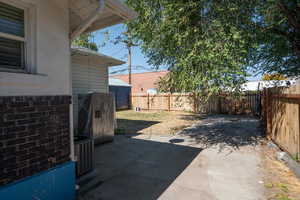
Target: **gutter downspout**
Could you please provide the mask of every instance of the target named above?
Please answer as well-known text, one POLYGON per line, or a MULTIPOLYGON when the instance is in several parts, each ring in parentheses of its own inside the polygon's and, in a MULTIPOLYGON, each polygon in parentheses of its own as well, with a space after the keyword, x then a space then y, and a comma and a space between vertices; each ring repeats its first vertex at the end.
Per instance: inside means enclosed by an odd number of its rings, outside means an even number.
MULTIPOLYGON (((105 0, 99 0, 99 7, 82 23, 70 34, 70 46, 72 42, 72 41, 88 28, 99 16, 103 11, 105 7, 105 0)), ((72 103, 70 106, 70 151, 71 152, 70 155, 71 160, 75 162, 78 159, 75 157, 74 138, 74 134, 73 115, 73 108, 74 104, 72 103)), ((70 71, 70 75, 69 73, 70 79, 70 93, 73 97, 72 80, 72 74, 71 76, 72 70, 71 65, 72 61, 71 60, 71 55, 70 58, 70 65, 69 63, 70 71)))
POLYGON ((70 40, 72 41, 87 29, 99 16, 103 11, 105 7, 105 0, 99 0, 99 5, 97 9, 82 23, 74 30, 72 32, 70 35, 70 40))

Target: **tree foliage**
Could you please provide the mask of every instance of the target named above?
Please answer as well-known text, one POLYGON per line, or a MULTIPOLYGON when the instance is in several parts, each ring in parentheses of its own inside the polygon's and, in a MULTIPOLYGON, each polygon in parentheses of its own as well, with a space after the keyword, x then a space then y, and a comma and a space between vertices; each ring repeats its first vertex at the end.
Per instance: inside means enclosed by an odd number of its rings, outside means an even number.
POLYGON ((256 14, 254 20, 254 26, 250 28, 256 31, 257 38, 253 41, 257 41, 259 45, 253 52, 251 56, 252 65, 262 72, 272 73, 277 72, 289 76, 300 75, 300 0, 255 0, 256 2, 255 8, 256 14))
POLYGON ((262 72, 277 72, 290 75, 300 74, 299 59, 299 13, 299 0, 232 0, 228 1, 217 0, 128 0, 127 2, 140 16, 134 21, 127 24, 133 38, 138 42, 149 59, 149 63, 156 66, 167 65, 171 72, 166 81, 170 88, 186 92, 204 92, 211 95, 227 88, 238 89, 239 85, 244 82, 249 67, 253 67, 262 72))
MULTIPOLYGON (((228 20, 228 18, 237 18, 236 13, 237 5, 226 4, 215 1, 210 2, 204 1, 173 1, 169 0, 153 1, 144 0, 142 1, 133 1, 127 1, 140 15, 137 20, 129 24, 129 28, 131 32, 141 43, 142 48, 148 57, 151 64, 158 66, 163 64, 168 65, 171 72, 169 79, 173 85, 173 87, 185 92, 196 91, 210 93, 214 93, 219 91, 221 87, 235 87, 242 83, 246 74, 246 62, 245 58, 248 53, 250 43, 248 41, 249 35, 244 32, 238 30, 234 20, 228 20)), ((241 18, 246 15, 240 15, 241 18)))
POLYGON ((91 41, 93 37, 92 33, 85 33, 83 34, 82 34, 74 40, 72 45, 80 47, 83 47, 94 51, 98 51, 98 47, 96 43, 91 41))

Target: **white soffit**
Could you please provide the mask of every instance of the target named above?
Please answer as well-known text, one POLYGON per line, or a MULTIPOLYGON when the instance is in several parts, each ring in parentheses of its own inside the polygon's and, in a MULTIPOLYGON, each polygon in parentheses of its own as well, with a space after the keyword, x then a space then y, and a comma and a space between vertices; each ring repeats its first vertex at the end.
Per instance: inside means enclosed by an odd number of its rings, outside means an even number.
MULTIPOLYGON (((93 23, 91 25, 85 32, 91 32, 111 26, 117 24, 125 22, 123 21, 131 20, 137 17, 136 13, 125 5, 121 3, 117 0, 105 0, 105 7, 103 11, 100 15, 98 19, 93 23)), ((70 0, 70 28, 71 32, 77 28, 84 20, 88 18, 90 14, 98 8, 99 4, 99 0, 70 0)))

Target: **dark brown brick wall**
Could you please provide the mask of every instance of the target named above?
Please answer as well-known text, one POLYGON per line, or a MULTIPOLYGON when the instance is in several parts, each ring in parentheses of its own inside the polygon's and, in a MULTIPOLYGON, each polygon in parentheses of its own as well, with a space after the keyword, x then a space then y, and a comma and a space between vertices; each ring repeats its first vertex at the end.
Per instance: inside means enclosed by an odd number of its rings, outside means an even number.
POLYGON ((51 168, 63 163, 69 161, 70 150, 69 107, 71 100, 71 96, 18 96, 16 97, 0 97, 0 186, 13 182, 51 168))

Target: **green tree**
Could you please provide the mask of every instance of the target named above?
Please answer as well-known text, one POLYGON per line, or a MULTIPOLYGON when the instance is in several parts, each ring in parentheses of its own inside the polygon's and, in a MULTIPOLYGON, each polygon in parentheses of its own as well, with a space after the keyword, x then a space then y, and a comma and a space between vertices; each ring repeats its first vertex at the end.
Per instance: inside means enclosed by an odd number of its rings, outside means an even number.
POLYGON ((245 21, 251 19, 251 11, 245 5, 244 13, 250 13, 246 15, 236 11, 240 5, 232 3, 225 3, 231 1, 199 1, 167 0, 144 0, 140 1, 128 0, 128 2, 139 14, 138 19, 128 24, 130 32, 141 46, 143 51, 149 59, 149 63, 156 66, 163 65, 168 65, 171 72, 169 79, 172 83, 172 87, 179 91, 211 94, 216 93, 225 88, 232 88, 237 89, 241 83, 245 82, 247 60, 245 59, 253 45, 251 41, 252 35, 247 32, 240 30, 237 23, 237 19, 239 18, 245 21))
POLYGON ((255 0, 256 2, 255 8, 256 14, 255 14, 253 26, 250 26, 251 30, 255 31, 257 37, 253 40, 258 42, 259 46, 253 50, 250 56, 252 66, 256 66, 259 71, 263 73, 280 73, 289 76, 300 75, 300 0, 255 0))
POLYGON ((92 42, 93 37, 92 33, 86 33, 82 34, 77 38, 73 41, 72 45, 76 46, 81 47, 87 48, 94 51, 98 51, 98 47, 96 43, 94 42, 92 42))
POLYGON ((238 89, 240 84, 244 82, 249 66, 261 72, 278 72, 284 74, 294 75, 300 73, 299 57, 299 0, 233 0, 227 1, 205 0, 127 0, 127 2, 140 16, 134 21, 127 24, 133 38, 138 42, 149 59, 149 63, 156 66, 167 65, 171 72, 169 78, 170 88, 182 91, 212 94, 228 88, 238 89))

